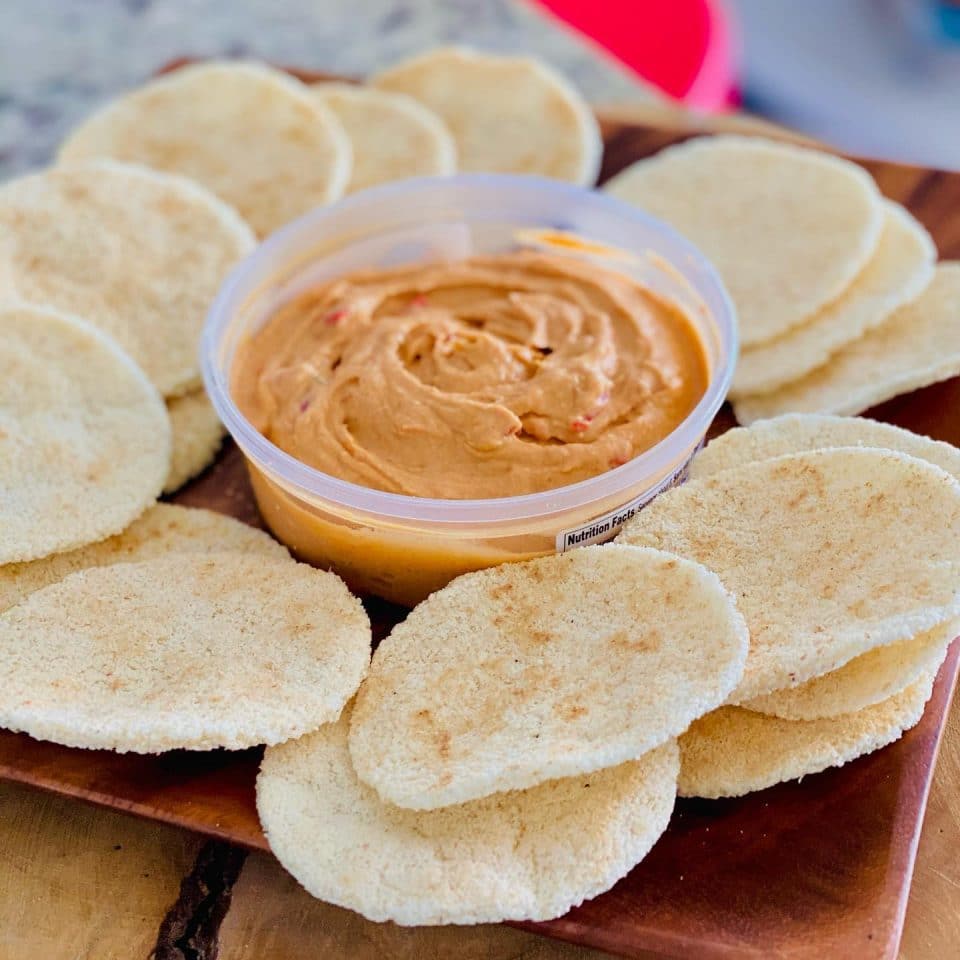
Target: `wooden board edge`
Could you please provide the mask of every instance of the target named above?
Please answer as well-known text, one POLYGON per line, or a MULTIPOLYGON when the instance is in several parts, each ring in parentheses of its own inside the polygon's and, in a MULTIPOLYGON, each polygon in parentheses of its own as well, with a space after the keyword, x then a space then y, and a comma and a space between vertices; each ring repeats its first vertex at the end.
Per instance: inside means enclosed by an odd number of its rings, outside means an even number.
POLYGON ((901 886, 897 907, 895 935, 890 944, 886 960, 897 960, 902 938, 921 836, 924 828, 929 800, 938 761, 960 675, 960 638, 955 638, 951 645, 947 656, 936 678, 934 690, 924 712, 936 704, 939 714, 935 738, 930 752, 926 775, 921 785, 917 806, 917 814, 912 833, 901 863, 891 865, 890 869, 904 876, 907 880, 901 886))
MULTIPOLYGON (((143 820, 160 823, 188 831, 195 834, 239 846, 245 849, 272 852, 262 830, 253 831, 239 830, 228 824, 217 824, 185 819, 183 815, 164 806, 119 797, 103 789, 93 789, 0 761, 0 781, 75 800, 103 809, 128 815, 143 820)), ((51 745, 59 749, 75 751, 81 749, 51 745)), ((41 746, 48 745, 39 741, 34 741, 41 746)), ((16 735, 26 737, 26 733, 16 735)))

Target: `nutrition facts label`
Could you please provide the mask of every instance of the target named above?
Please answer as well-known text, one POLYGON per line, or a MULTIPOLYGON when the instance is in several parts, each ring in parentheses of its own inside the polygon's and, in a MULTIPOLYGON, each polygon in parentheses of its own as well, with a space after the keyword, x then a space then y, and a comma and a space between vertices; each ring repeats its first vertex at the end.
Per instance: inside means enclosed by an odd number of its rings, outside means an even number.
POLYGON ((667 476, 652 489, 647 491, 617 508, 593 519, 582 525, 559 532, 556 537, 556 551, 562 553, 577 547, 605 542, 610 539, 651 500, 663 491, 680 483, 686 478, 688 464, 684 463, 681 467, 667 476))

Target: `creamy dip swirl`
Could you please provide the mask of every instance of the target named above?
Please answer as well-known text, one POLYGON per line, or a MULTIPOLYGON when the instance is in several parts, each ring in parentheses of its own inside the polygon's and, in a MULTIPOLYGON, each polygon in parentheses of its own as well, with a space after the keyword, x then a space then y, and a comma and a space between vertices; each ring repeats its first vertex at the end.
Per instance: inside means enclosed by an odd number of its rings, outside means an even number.
POLYGON ((709 373, 703 345, 687 316, 629 277, 573 256, 515 252, 494 256, 357 273, 320 284, 283 306, 238 351, 231 388, 238 405, 259 431, 284 451, 327 474, 364 486, 413 496, 456 499, 503 497, 550 489, 597 475, 622 464, 656 444, 683 421, 706 391, 709 373))

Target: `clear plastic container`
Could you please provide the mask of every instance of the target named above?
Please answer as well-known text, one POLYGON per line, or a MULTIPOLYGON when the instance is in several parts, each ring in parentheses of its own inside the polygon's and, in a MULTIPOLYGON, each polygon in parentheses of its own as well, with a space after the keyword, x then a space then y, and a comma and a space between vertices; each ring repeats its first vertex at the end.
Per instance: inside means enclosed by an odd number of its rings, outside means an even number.
POLYGON ((680 479, 727 393, 738 351, 733 306, 713 268, 691 244, 660 222, 631 207, 592 191, 532 176, 462 175, 404 181, 359 193, 327 208, 317 209, 274 234, 232 272, 209 313, 202 344, 203 377, 217 412, 245 455, 261 512, 270 528, 299 558, 336 571, 354 588, 410 606, 463 572, 514 560, 525 559, 607 539, 648 499, 680 479), (352 484, 320 472, 285 453, 257 431, 232 401, 229 386, 235 348, 282 304, 317 282, 354 270, 504 252, 532 242, 554 253, 590 259, 640 278, 652 291, 684 307, 702 338, 710 366, 709 388, 689 416, 663 441, 622 466, 575 484, 523 496, 477 500, 439 500, 398 495, 352 484), (550 243, 558 231, 601 245, 586 250, 550 243))

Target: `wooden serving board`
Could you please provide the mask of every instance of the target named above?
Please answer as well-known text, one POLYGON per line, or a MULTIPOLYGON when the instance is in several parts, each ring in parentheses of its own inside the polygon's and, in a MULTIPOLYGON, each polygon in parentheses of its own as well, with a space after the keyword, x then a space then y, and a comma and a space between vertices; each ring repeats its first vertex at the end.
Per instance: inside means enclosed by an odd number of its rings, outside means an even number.
MULTIPOLYGON (((731 801, 679 801, 670 826, 650 855, 613 889, 552 922, 517 924, 544 934, 632 958, 657 952, 665 956, 706 960, 753 958, 890 960, 896 956, 926 800, 960 662, 960 641, 956 642, 941 672, 921 723, 895 744, 846 766, 731 801)), ((254 783, 260 755, 258 750, 140 756, 70 749, 0 730, 0 777, 186 828, 245 847, 267 849, 254 806, 254 783)), ((880 162, 863 161, 885 194, 905 204, 932 231, 942 258, 960 258, 960 175, 880 162)), ((891 401, 870 414, 960 446, 960 378, 891 401)), ((240 452, 229 442, 212 468, 172 499, 179 504, 211 508, 260 525, 240 452)), ((606 119, 604 179, 635 160, 692 134, 606 119)), ((404 614, 401 609, 373 599, 367 604, 379 638, 404 614)), ((718 434, 734 422, 725 407, 711 431, 718 434)))

